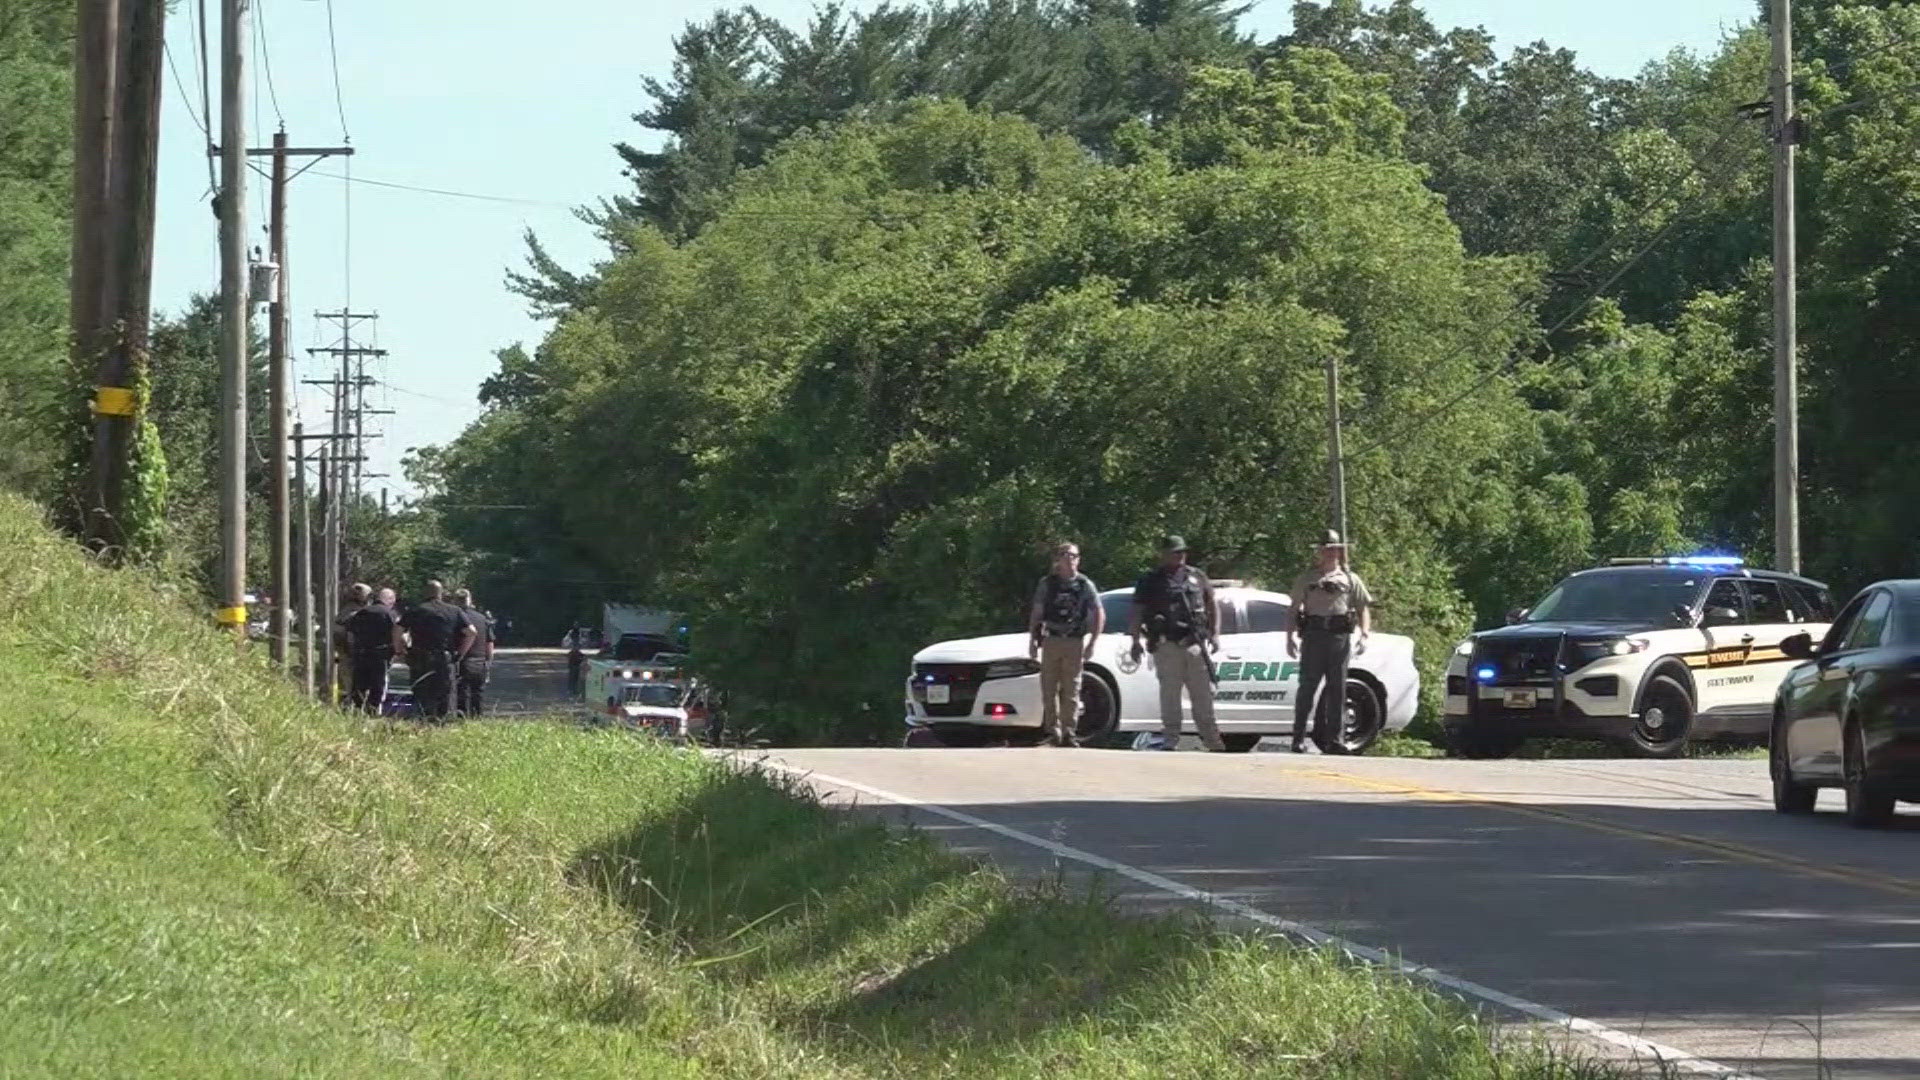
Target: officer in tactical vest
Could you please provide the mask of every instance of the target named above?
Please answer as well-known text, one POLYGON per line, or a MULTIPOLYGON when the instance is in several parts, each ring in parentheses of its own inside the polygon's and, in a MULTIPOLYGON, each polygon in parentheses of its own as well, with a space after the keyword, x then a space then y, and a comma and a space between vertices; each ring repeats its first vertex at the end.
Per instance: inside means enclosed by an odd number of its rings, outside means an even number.
POLYGON ((1297 577, 1292 588, 1286 640, 1288 656, 1300 658, 1292 751, 1302 752, 1308 731, 1322 752, 1341 738, 1345 717, 1345 690, 1350 652, 1363 654, 1370 634, 1372 597, 1363 581, 1347 567, 1347 546, 1338 531, 1328 529, 1317 546, 1317 565, 1297 577))
POLYGON ((1176 751, 1183 724, 1181 694, 1186 691, 1201 741, 1213 752, 1226 749, 1216 726, 1213 703, 1213 668, 1210 653, 1219 649, 1219 612, 1208 576, 1187 563, 1187 546, 1180 536, 1165 536, 1159 544, 1160 564, 1135 584, 1130 622, 1131 656, 1137 662, 1142 653, 1143 632, 1154 662, 1160 691, 1162 730, 1157 750, 1176 751))
POLYGON ((1085 661, 1091 656, 1104 627, 1104 613, 1095 584, 1079 570, 1080 552, 1078 545, 1067 541, 1054 547, 1052 571, 1040 579, 1030 606, 1029 623, 1030 642, 1029 655, 1041 663, 1042 729, 1050 745, 1064 747, 1077 746, 1076 728, 1080 710, 1080 690, 1085 661))

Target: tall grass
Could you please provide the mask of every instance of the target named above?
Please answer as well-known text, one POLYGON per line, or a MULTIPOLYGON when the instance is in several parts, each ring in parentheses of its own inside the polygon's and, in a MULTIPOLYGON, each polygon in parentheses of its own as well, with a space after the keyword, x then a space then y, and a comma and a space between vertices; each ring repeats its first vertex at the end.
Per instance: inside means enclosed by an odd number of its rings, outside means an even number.
POLYGON ((162 581, 92 569, 18 501, 0 503, 0 1075, 832 1077, 1604 1077, 1609 1070, 1521 1048, 1493 1051, 1485 1029, 1454 1004, 1396 980, 1276 941, 1225 935, 1193 920, 1128 918, 1099 896, 1016 884, 917 835, 853 820, 815 805, 775 779, 611 733, 540 723, 423 731, 352 720, 301 700, 257 659, 212 633, 162 581))

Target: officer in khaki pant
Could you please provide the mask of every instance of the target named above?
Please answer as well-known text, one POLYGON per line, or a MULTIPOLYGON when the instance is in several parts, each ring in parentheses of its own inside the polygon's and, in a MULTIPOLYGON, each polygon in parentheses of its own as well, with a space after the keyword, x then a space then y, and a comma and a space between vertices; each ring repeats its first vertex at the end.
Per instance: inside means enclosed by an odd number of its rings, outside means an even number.
POLYGON ((1292 585, 1286 642, 1288 657, 1300 657, 1292 752, 1303 752, 1308 735, 1323 752, 1332 741, 1342 738, 1346 710, 1345 689, 1350 655, 1364 653, 1370 636, 1372 597, 1363 580, 1348 567, 1348 549, 1343 537, 1332 529, 1326 531, 1317 545, 1316 565, 1299 576, 1292 585))
POLYGON ((1079 571, 1080 551, 1076 544, 1069 542, 1055 546, 1052 569, 1037 585, 1030 609, 1030 657, 1041 661, 1042 729, 1050 746, 1075 747, 1075 733, 1080 707, 1080 689, 1084 666, 1104 628, 1104 614, 1095 584, 1079 571))
POLYGON ((1225 751, 1214 714, 1212 653, 1219 648, 1220 615, 1210 579, 1188 563, 1187 545, 1180 536, 1166 536, 1159 541, 1160 564, 1137 581, 1132 603, 1130 656, 1137 662, 1142 654, 1142 635, 1146 637, 1159 684, 1162 730, 1156 750, 1177 751, 1183 725, 1181 698, 1184 690, 1191 706, 1194 723, 1200 739, 1209 751, 1225 751))

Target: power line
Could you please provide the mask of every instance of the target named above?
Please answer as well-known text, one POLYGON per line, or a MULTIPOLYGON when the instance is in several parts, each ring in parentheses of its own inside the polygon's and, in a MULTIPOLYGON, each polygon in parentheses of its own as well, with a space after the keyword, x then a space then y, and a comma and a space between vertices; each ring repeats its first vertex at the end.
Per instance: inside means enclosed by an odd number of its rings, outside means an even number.
MULTIPOLYGON (((181 75, 171 51, 170 43, 163 43, 163 52, 175 86, 182 98, 182 104, 194 126, 211 139, 210 133, 206 123, 196 112, 191 96, 181 75)), ((211 158, 209 158, 209 169, 212 169, 211 158)))
POLYGON ((412 192, 472 200, 544 207, 572 211, 572 206, 550 201, 519 197, 485 194, 407 184, 348 175, 315 171, 319 175, 351 183, 412 192))
MULTIPOLYGON (((197 0, 197 16, 198 28, 195 58, 200 80, 201 102, 201 114, 209 126, 215 121, 211 105, 210 78, 211 68, 207 8, 207 0, 197 0)), ((208 151, 210 159, 213 151, 213 141, 209 131, 208 151)), ((214 186, 217 192, 218 186, 217 180, 214 186)))
MULTIPOLYGON (((1563 330, 1586 311, 1587 307, 1607 292, 1676 228, 1684 220, 1694 204, 1719 194, 1714 185, 1727 178, 1725 165, 1738 161, 1730 155, 1722 168, 1706 176, 1707 182, 1695 197, 1675 212, 1671 219, 1598 285, 1569 307, 1563 315, 1545 330, 1543 336, 1549 337, 1563 330)), ((1516 351, 1500 364, 1438 407, 1428 410, 1410 422, 1344 456, 1351 460, 1405 440, 1410 433, 1445 415, 1501 377, 1510 373, 1525 356, 1516 351)))
POLYGON ((278 97, 271 57, 266 19, 265 0, 256 0, 256 15, 253 22, 270 99, 280 129, 285 130, 286 120, 278 97))
POLYGON ((337 43, 334 4, 333 0, 326 0, 327 28, 332 71, 334 93, 343 142, 350 143, 349 127, 345 113, 337 43))

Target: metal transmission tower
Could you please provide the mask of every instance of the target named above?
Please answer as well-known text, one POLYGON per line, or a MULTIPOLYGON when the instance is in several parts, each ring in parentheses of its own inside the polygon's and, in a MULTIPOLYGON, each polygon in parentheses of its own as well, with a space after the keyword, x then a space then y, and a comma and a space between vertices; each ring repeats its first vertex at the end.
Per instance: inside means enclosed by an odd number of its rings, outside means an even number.
MULTIPOLYGON (((329 496, 324 541, 327 569, 334 582, 333 593, 345 571, 343 533, 348 512, 361 502, 366 442, 381 436, 366 431, 366 416, 386 414, 386 410, 367 409, 365 389, 376 381, 365 372, 367 359, 387 357, 388 351, 356 343, 359 332, 378 320, 379 315, 343 309, 335 312, 316 312, 317 318, 338 328, 336 344, 308 349, 309 354, 327 357, 337 362, 335 374, 329 379, 305 380, 308 384, 327 387, 332 391, 330 472, 322 481, 329 496)), ((338 608, 339 596, 329 594, 324 601, 330 612, 338 608)))

